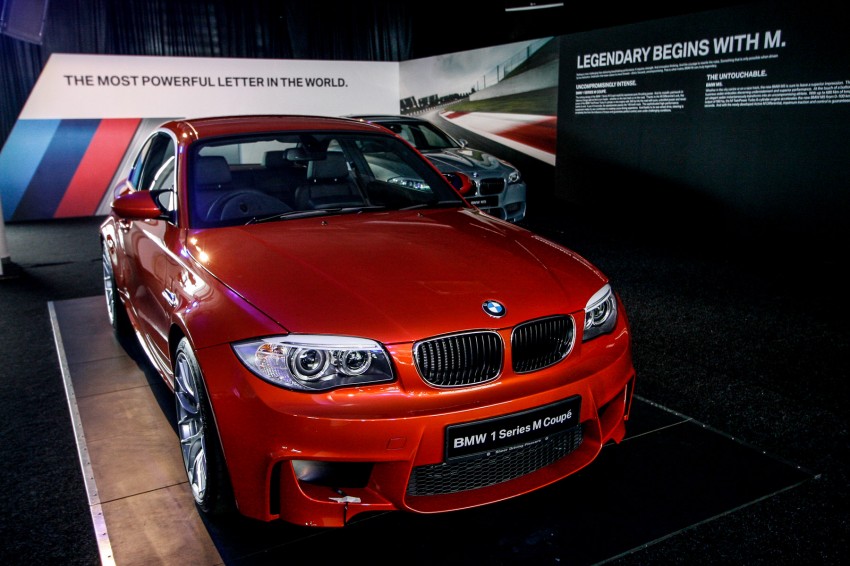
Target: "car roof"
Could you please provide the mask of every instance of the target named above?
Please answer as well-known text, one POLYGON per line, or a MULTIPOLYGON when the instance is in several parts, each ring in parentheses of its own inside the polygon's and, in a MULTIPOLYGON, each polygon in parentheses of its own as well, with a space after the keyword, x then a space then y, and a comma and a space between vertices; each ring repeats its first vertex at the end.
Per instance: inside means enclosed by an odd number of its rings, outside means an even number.
POLYGON ((424 119, 413 116, 391 115, 353 115, 347 117, 367 122, 389 123, 390 122, 427 122, 424 119))
POLYGON ((214 116, 173 120, 163 124, 163 128, 173 131, 179 138, 195 140, 212 137, 258 133, 313 130, 324 131, 378 132, 385 133, 383 129, 363 121, 342 117, 299 115, 236 115, 232 116, 214 116))

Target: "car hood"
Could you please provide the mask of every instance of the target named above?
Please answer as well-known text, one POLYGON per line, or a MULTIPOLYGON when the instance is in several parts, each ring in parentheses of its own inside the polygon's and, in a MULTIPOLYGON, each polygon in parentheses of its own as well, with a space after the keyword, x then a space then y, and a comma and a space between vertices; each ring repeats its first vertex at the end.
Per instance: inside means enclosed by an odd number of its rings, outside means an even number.
POLYGON ((442 172, 456 172, 471 173, 476 172, 480 174, 487 173, 502 175, 508 168, 498 159, 487 153, 466 147, 468 148, 448 148, 441 150, 428 150, 421 152, 442 172))
POLYGON ((578 312, 607 279, 580 256, 518 227, 466 208, 419 211, 399 211, 328 216, 196 231, 191 234, 189 251, 209 273, 290 332, 363 336, 388 344, 412 341, 430 336, 473 329, 509 327, 526 320, 544 316, 578 312), (500 320, 485 313, 482 305, 485 300, 499 300, 508 310, 500 320))

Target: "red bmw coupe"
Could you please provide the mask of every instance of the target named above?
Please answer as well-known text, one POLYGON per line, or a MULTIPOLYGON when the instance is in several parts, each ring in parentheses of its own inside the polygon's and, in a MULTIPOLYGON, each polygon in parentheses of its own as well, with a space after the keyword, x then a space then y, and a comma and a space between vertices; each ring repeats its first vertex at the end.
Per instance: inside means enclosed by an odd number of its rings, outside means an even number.
POLYGON ((404 140, 381 127, 346 118, 292 116, 239 116, 170 121, 152 133, 143 145, 100 230, 107 309, 116 333, 134 333, 175 397, 179 445, 197 507, 206 514, 237 512, 254 519, 337 528, 363 512, 397 510, 432 514, 483 505, 521 495, 559 481, 591 463, 606 442, 623 440, 635 381, 627 314, 605 275, 573 251, 469 205, 463 196, 471 185, 463 175, 444 175, 404 140))

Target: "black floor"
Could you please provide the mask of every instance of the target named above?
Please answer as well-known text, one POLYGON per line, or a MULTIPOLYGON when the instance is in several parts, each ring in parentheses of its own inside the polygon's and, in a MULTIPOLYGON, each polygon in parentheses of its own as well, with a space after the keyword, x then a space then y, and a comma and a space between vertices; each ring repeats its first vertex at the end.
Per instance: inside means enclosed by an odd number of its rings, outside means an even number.
MULTIPOLYGON (((572 478, 537 493, 485 508, 438 516, 383 514, 340 531, 312 533, 306 538, 286 526, 244 523, 207 527, 227 564, 280 563, 280 556, 322 564, 357 559, 386 563, 395 560, 415 563, 644 564, 839 564, 846 560, 848 524, 848 374, 844 361, 850 340, 842 283, 830 258, 817 253, 813 262, 796 250, 785 258, 774 249, 760 254, 757 242, 718 242, 717 246, 698 245, 679 235, 642 237, 637 225, 611 232, 574 215, 536 213, 530 200, 528 226, 582 253, 610 276, 623 297, 633 328, 638 400, 626 443, 604 449, 599 460, 572 478)), ((21 273, 0 281, 0 487, 4 495, 0 517, 0 564, 98 564, 98 550, 48 314, 48 302, 99 295, 101 283, 96 218, 6 225, 10 254, 21 273)))
POLYGON ((388 556, 406 552, 406 564, 473 563, 595 564, 622 555, 815 479, 816 475, 640 397, 635 399, 627 437, 620 446, 606 446, 597 461, 577 475, 537 493, 483 508, 432 516, 385 513, 357 518, 346 530, 322 530, 242 519, 203 524, 196 514, 177 448, 172 395, 134 342, 118 342, 102 311, 103 298, 96 296, 50 303, 54 331, 80 450, 84 457, 94 524, 102 554, 121 564, 177 563, 250 565, 279 564, 292 554, 330 562, 341 548, 378 547, 388 556), (428 537, 409 541, 410 532, 430 533, 428 537))
POLYGON ((315 534, 277 524, 261 525, 239 520, 210 531, 226 564, 250 566, 280 564, 286 556, 308 556, 326 565, 349 549, 375 549, 375 559, 380 563, 390 562, 389 557, 402 557, 405 564, 598 564, 626 554, 638 560, 641 548, 668 537, 686 536, 683 531, 812 480, 812 475, 690 421, 639 399, 635 405, 634 433, 620 446, 604 448, 598 460, 574 477, 527 496, 490 506, 439 516, 385 514, 355 523, 343 530, 315 534))

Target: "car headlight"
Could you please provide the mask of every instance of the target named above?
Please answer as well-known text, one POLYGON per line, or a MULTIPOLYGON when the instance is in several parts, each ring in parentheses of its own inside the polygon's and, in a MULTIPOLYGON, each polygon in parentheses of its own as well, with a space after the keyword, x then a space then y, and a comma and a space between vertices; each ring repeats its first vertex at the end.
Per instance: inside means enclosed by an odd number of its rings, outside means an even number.
POLYGON ((254 374, 275 385, 298 391, 322 391, 338 387, 390 381, 394 378, 387 353, 379 343, 368 339, 340 336, 306 335, 287 335, 247 341, 233 344, 233 348, 238 357, 254 374))
POLYGON ((616 325, 617 319, 617 305, 615 297, 610 284, 606 284, 590 298, 585 308, 585 316, 583 338, 584 342, 600 335, 608 333, 612 331, 616 325))
POLYGON ((506 161, 500 159, 499 161, 505 166, 510 169, 507 179, 509 183, 516 183, 520 181, 521 177, 520 172, 511 164, 506 161))

